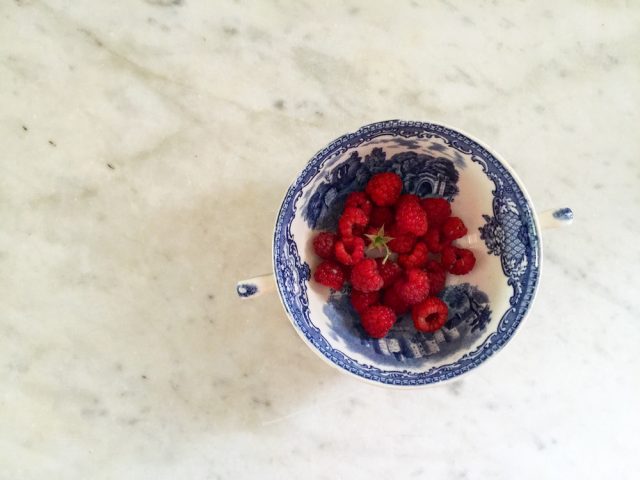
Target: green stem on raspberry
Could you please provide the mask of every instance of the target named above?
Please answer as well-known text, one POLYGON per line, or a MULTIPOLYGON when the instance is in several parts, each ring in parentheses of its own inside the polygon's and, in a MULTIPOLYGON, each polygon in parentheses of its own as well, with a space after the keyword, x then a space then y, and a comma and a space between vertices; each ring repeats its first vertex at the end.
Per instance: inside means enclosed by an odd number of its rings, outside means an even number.
POLYGON ((394 239, 391 237, 385 236, 384 225, 382 225, 380 229, 374 234, 364 234, 371 242, 367 249, 367 250, 384 249, 385 253, 385 256, 382 263, 386 263, 391 253, 391 252, 387 244, 390 241, 394 239))

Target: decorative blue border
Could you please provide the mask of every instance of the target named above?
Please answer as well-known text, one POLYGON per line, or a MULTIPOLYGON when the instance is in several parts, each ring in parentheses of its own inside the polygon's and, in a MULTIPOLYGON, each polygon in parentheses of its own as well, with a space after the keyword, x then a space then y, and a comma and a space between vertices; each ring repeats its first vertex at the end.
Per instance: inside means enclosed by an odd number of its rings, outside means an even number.
POLYGON ((440 125, 421 122, 391 120, 364 126, 356 132, 338 138, 314 156, 286 193, 277 217, 274 239, 274 270, 278 289, 287 312, 297 328, 311 344, 330 361, 344 370, 370 381, 401 386, 415 386, 434 383, 453 378, 475 368, 496 352, 510 339, 528 310, 536 290, 539 277, 540 242, 531 207, 524 193, 515 179, 505 166, 483 147, 459 132, 440 125), (375 366, 363 364, 351 358, 340 350, 333 348, 310 319, 306 284, 310 274, 308 265, 302 261, 291 232, 291 225, 296 213, 295 206, 304 189, 322 169, 326 161, 381 135, 424 138, 439 137, 450 146, 465 154, 470 154, 473 161, 479 163, 494 183, 494 217, 498 217, 496 199, 508 199, 517 209, 521 225, 525 228, 525 241, 526 247, 517 277, 510 277, 509 282, 514 288, 514 293, 510 300, 510 307, 499 321, 496 331, 490 334, 476 350, 466 354, 452 364, 433 367, 427 371, 418 373, 405 370, 383 370, 375 366))

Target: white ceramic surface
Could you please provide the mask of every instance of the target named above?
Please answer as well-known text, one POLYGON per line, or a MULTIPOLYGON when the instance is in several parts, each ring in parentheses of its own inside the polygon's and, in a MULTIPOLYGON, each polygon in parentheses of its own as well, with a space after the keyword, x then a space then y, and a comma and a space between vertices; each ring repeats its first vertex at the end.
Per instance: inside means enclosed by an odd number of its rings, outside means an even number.
POLYGON ((61 0, 25 0, 0 2, 0 225, 0 479, 143 479, 422 478, 463 479, 634 478, 640 467, 637 451, 640 357, 638 250, 640 206, 640 115, 639 4, 625 1, 421 2, 401 6, 396 2, 216 2, 184 1, 76 2, 61 0), (514 166, 539 210, 565 204, 575 209, 579 224, 546 235, 542 284, 534 308, 516 336, 495 360, 465 378, 432 389, 402 392, 372 388, 325 366, 297 337, 274 295, 243 303, 235 296, 234 281, 270 270, 271 230, 281 196, 306 161, 326 140, 381 118, 427 118, 470 131, 497 149, 514 166))

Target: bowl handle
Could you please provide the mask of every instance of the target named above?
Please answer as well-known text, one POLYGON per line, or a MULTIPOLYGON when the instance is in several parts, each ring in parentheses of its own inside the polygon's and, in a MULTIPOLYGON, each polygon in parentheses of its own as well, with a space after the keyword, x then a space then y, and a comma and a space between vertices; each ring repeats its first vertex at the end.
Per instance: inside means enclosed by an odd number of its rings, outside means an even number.
POLYGON ((539 219, 540 225, 543 230, 567 226, 571 224, 574 217, 574 212, 569 208, 560 208, 542 211, 539 215, 539 219))
MULTIPOLYGON (((275 291, 276 287, 275 278, 273 274, 266 274, 238 282, 236 286, 236 290, 239 297, 243 299, 253 298, 263 294, 275 291)), ((543 230, 556 228, 570 225, 574 217, 573 211, 569 208, 565 207, 543 211, 539 215, 539 219, 540 225, 543 230)), ((472 234, 456 241, 455 244, 462 247, 470 246, 480 241, 479 234, 472 234)))
POLYGON ((241 299, 253 298, 263 294, 273 292, 276 287, 275 278, 273 274, 266 274, 238 282, 236 286, 236 292, 241 299))

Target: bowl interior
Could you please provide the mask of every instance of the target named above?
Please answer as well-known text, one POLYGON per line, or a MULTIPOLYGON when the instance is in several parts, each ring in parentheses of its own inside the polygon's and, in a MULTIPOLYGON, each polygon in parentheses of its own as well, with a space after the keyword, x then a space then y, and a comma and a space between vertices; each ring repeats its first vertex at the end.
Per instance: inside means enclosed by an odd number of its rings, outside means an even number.
POLYGON ((456 131, 437 125, 414 122, 390 121, 371 125, 338 139, 316 155, 288 191, 279 214, 274 239, 274 269, 283 304, 299 333, 322 356, 336 366, 370 381, 395 385, 419 385, 433 383, 457 376, 478 365, 508 341, 528 310, 538 282, 540 245, 534 216, 524 191, 506 165, 476 142, 456 131), (416 332, 409 315, 402 316, 386 337, 378 340, 370 339, 360 327, 357 315, 350 305, 347 291, 330 291, 310 280, 310 273, 318 261, 310 245, 316 230, 335 230, 346 197, 351 191, 362 190, 372 174, 393 170, 403 178, 405 192, 422 196, 442 196, 451 201, 453 214, 463 219, 470 233, 461 246, 472 249, 477 260, 474 270, 465 276, 448 275, 446 289, 439 295, 449 306, 449 317, 446 326, 432 334, 416 332))

